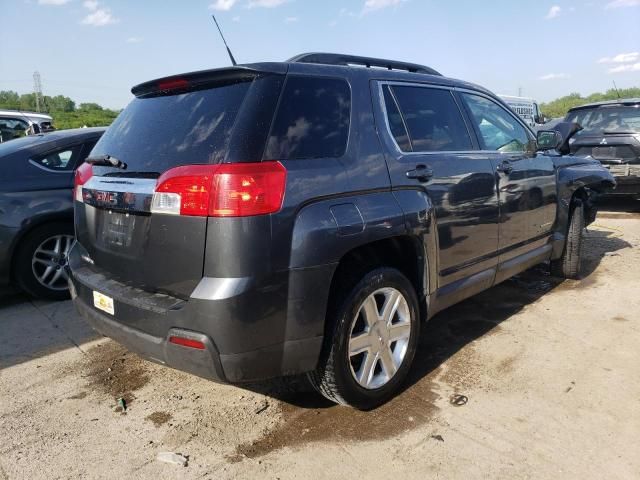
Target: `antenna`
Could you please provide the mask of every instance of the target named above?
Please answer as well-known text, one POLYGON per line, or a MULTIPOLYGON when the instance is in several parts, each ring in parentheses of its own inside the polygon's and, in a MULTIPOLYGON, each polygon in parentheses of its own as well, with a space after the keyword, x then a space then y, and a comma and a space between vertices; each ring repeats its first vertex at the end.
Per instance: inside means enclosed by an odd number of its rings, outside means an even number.
POLYGON ((614 88, 616 92, 618 100, 619 99, 621 98, 615 82, 615 80, 611 80, 613 81, 614 88))
POLYGON ((212 17, 214 21, 222 39, 227 51, 233 66, 236 66, 237 64, 232 54, 230 49, 227 44, 222 32, 217 21, 215 17, 212 13, 212 17))

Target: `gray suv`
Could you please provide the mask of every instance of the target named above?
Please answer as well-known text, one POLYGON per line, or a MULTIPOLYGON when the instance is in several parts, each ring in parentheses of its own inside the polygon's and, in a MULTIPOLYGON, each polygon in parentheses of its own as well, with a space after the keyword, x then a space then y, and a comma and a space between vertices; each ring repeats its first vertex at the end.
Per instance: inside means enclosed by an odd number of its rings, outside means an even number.
POLYGON ((500 99, 482 87, 445 77, 429 67, 389 60, 330 54, 304 54, 282 63, 260 63, 191 73, 146 82, 131 89, 135 97, 103 136, 75 177, 76 242, 70 253, 71 289, 78 310, 95 328, 148 359, 221 382, 240 383, 306 373, 319 392, 336 402, 368 410, 397 392, 414 358, 421 322, 445 308, 538 263, 550 260, 556 274, 579 276, 583 228, 595 218, 594 196, 614 185, 611 175, 596 161, 564 157, 559 151, 568 141, 556 132, 539 132, 538 138, 500 99))

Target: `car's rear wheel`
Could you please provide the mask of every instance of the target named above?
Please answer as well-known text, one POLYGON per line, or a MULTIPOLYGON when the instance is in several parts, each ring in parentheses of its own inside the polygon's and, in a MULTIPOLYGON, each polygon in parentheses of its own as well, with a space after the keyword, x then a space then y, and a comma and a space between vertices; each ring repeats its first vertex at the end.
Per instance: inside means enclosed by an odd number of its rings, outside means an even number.
POLYGON ((578 278, 581 272, 583 239, 585 226, 585 216, 584 207, 581 201, 576 200, 573 206, 563 253, 559 259, 551 261, 551 273, 555 276, 566 278, 574 279, 578 278))
POLYGON ((396 393, 407 374, 415 353, 419 332, 419 308, 416 293, 410 281, 400 271, 390 268, 379 268, 369 272, 350 288, 334 296, 335 306, 330 308, 327 320, 331 328, 325 339, 324 348, 317 370, 311 373, 309 377, 315 388, 327 398, 337 403, 352 406, 359 409, 371 409, 383 403, 396 393))
POLYGON ((14 271, 15 278, 19 286, 26 292, 35 297, 54 300, 61 300, 69 298, 69 294, 66 269, 68 254, 74 239, 73 225, 66 223, 52 223, 38 227, 31 232, 22 240, 15 258, 14 271))

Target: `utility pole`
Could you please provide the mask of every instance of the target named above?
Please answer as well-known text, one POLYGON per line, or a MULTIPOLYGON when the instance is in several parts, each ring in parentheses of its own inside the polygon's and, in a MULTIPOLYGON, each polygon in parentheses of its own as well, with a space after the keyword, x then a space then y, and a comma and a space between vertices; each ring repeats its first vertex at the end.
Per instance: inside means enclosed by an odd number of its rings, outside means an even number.
POLYGON ((518 88, 518 96, 521 97, 522 95, 522 88, 520 85, 518 88))
POLYGON ((34 85, 34 92, 36 104, 36 111, 40 113, 40 108, 42 97, 42 91, 41 78, 39 72, 35 71, 33 75, 34 85))

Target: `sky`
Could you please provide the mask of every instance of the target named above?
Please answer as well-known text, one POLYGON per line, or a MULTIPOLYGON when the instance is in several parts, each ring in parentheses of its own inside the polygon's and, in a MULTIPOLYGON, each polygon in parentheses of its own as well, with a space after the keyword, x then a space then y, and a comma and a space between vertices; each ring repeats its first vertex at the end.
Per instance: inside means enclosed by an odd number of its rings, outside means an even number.
POLYGON ((544 102, 574 92, 587 94, 612 88, 614 80, 619 88, 640 86, 640 0, 445 0, 189 0, 175 1, 79 0, 0 0, 0 90, 33 91, 33 72, 40 72, 44 95, 67 95, 77 102, 95 102, 109 108, 123 108, 131 99, 130 89, 135 84, 166 75, 230 65, 229 59, 209 14, 215 13, 238 63, 284 60, 302 52, 317 51, 346 53, 403 60, 430 66, 447 76, 475 82, 499 94, 530 96, 544 102))

